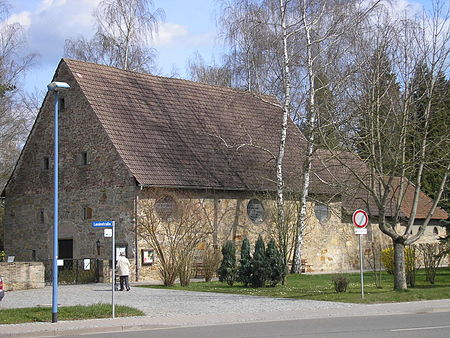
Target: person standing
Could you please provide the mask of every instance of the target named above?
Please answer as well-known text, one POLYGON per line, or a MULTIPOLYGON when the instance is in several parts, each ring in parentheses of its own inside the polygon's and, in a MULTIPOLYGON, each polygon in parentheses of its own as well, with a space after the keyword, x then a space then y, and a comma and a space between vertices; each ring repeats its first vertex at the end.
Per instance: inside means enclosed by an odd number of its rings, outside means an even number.
POLYGON ((116 266, 117 272, 120 278, 120 291, 124 291, 124 285, 126 289, 128 291, 130 290, 129 281, 129 272, 130 264, 129 260, 125 257, 125 253, 121 252, 118 258, 116 266))

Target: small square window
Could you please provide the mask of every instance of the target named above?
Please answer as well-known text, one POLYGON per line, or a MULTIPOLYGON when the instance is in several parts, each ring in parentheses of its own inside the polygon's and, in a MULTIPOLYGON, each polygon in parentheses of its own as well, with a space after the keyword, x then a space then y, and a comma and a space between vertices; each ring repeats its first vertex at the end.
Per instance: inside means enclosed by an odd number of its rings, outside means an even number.
POLYGON ((82 152, 80 156, 81 165, 88 165, 89 163, 88 153, 86 152, 82 152))
POLYGON ((83 210, 83 219, 86 220, 92 219, 93 212, 92 209, 88 207, 84 207, 83 210))
POLYGON ((58 104, 59 106, 59 111, 65 111, 65 100, 62 96, 61 98, 60 96, 58 104))
POLYGON ((42 162, 43 168, 43 170, 49 170, 50 168, 50 158, 47 156, 46 155, 43 159, 43 164, 42 162))

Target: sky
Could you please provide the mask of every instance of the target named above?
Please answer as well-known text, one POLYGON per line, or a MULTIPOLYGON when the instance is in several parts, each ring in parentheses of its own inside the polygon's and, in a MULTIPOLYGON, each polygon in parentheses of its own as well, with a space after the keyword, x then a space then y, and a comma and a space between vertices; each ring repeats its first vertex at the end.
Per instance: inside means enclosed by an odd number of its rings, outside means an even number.
MULTIPOLYGON (((75 39, 82 35, 86 38, 91 38, 95 32, 95 23, 91 13, 101 0, 6 0, 11 5, 10 15, 6 22, 18 22, 25 28, 28 44, 28 51, 39 55, 36 63, 23 80, 23 85, 27 91, 44 90, 52 78, 59 61, 63 56, 64 43, 66 39, 75 39)), ((207 63, 214 59, 219 62, 224 51, 223 45, 217 38, 217 31, 216 22, 218 7, 218 0, 154 0, 154 8, 162 8, 165 13, 165 20, 159 24, 159 36, 154 40, 153 47, 157 49, 158 54, 156 62, 160 69, 158 75, 169 76, 175 71, 181 77, 185 77, 186 61, 197 52, 204 58, 207 63)), ((414 1, 412 8, 418 9, 418 1, 428 7, 431 0, 394 0, 398 9, 406 8, 410 3, 414 1)))
MULTIPOLYGON (((51 80, 59 61, 63 56, 64 43, 66 39, 75 39, 82 35, 89 39, 95 32, 95 23, 92 17, 92 12, 101 0, 7 0, 11 6, 8 22, 18 22, 25 28, 28 45, 27 51, 39 54, 36 64, 28 73, 23 81, 26 91, 32 91, 36 88, 45 90, 47 85, 51 80)), ((185 76, 186 60, 193 57, 195 52, 200 53, 208 63, 215 54, 219 56, 223 49, 220 42, 216 38, 215 0, 154 0, 154 8, 162 8, 165 13, 165 21, 159 24, 159 33, 152 45, 157 51, 157 63, 160 75, 170 75, 174 69, 181 77, 185 76)))

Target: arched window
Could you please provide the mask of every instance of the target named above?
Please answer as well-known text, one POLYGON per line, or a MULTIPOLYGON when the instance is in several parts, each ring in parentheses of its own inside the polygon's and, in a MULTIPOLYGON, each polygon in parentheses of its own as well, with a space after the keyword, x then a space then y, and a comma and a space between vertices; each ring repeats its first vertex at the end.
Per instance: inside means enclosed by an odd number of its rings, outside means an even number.
POLYGON ((173 197, 168 195, 160 198, 156 201, 154 207, 155 207, 155 211, 159 218, 165 221, 170 221, 174 219, 175 219, 177 212, 177 203, 173 197))
POLYGON ((437 227, 434 227, 433 230, 433 234, 437 236, 438 234, 439 236, 439 232, 437 227))
POLYGON ((265 210, 263 205, 261 201, 257 199, 252 199, 248 202, 247 209, 247 214, 251 221, 256 224, 259 224, 263 222, 265 218, 265 210))
POLYGON ((320 221, 318 222, 323 223, 329 220, 330 216, 330 212, 329 207, 325 204, 317 202, 314 207, 314 211, 316 218, 320 221))

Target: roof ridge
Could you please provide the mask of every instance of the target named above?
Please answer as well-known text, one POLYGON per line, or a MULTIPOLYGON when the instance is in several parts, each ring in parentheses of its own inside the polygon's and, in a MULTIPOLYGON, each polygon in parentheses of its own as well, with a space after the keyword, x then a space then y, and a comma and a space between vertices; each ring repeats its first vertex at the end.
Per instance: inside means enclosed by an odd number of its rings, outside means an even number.
MULTIPOLYGON (((190 86, 192 85, 218 90, 225 90, 230 92, 244 94, 261 99, 265 102, 264 98, 271 98, 276 102, 279 100, 275 96, 271 94, 257 93, 253 93, 247 90, 230 87, 208 84, 191 80, 173 77, 170 77, 135 71, 131 70, 127 70, 108 65, 96 63, 88 61, 79 60, 68 58, 61 59, 70 67, 70 63, 74 62, 84 64, 89 64, 96 67, 101 67, 125 73, 133 73, 145 77, 154 78, 185 83, 190 86)), ((265 103, 271 104, 269 101, 265 103)))

